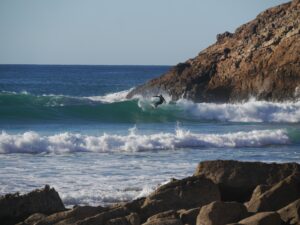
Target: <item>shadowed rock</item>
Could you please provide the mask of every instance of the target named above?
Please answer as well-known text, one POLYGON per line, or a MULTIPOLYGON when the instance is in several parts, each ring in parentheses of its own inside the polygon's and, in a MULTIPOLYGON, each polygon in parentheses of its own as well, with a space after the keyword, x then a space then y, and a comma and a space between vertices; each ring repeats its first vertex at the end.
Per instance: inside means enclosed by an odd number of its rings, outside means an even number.
POLYGON ((213 161, 209 161, 201 162, 198 166, 195 172, 195 175, 201 175, 211 180, 215 183, 219 185, 222 201, 236 201, 243 202, 249 200, 254 189, 259 185, 273 185, 284 179, 292 174, 300 171, 300 165, 296 163, 282 163, 284 164, 271 163, 271 164, 259 162, 242 162, 230 160, 217 160, 213 161))
POLYGON ((0 217, 1 225, 5 225, 14 224, 25 219, 31 215, 35 213, 40 213, 48 215, 57 212, 65 210, 65 208, 60 198, 58 193, 52 188, 46 185, 44 189, 38 189, 29 193, 24 195, 14 194, 5 195, 0 198, 0 217))
POLYGON ((285 207, 277 211, 280 215, 281 219, 286 223, 292 225, 299 225, 300 223, 300 199, 298 199, 285 207))
POLYGON ((262 213, 258 213, 250 217, 244 219, 238 222, 238 224, 245 225, 281 225, 281 220, 279 214, 275 212, 260 212, 262 213))
POLYGON ((243 204, 235 202, 222 202, 216 201, 202 207, 199 214, 197 218, 197 225, 224 225, 230 223, 237 222, 244 218, 248 216, 248 213, 246 208, 243 204))
POLYGON ((151 216, 164 211, 171 210, 187 209, 191 208, 200 207, 214 201, 220 200, 220 194, 217 186, 211 181, 205 178, 198 176, 193 177, 189 177, 182 180, 176 180, 162 186, 149 196, 146 199, 144 203, 141 208, 141 213, 142 221, 151 216))
POLYGON ((263 193, 259 196, 253 196, 249 202, 247 204, 247 208, 249 212, 273 211, 277 210, 300 198, 300 174, 297 173, 288 177, 282 181, 281 181, 270 188, 270 189, 263 193))
POLYGON ((175 100, 183 97, 198 102, 223 102, 244 100, 253 97, 260 99, 281 101, 286 100, 297 99, 300 95, 300 24, 299 20, 300 16, 300 5, 299 0, 294 1, 271 8, 261 13, 253 20, 241 26, 233 33, 226 32, 217 36, 217 42, 200 52, 199 55, 175 66, 162 76, 136 88, 128 94, 128 98, 138 95, 149 96, 156 95, 162 93, 168 93, 175 100))

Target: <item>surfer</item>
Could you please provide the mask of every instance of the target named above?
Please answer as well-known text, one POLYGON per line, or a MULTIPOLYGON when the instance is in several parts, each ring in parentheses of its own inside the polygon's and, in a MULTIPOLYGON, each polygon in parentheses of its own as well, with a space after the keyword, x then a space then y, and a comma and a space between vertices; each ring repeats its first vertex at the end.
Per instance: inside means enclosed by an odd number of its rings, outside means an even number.
POLYGON ((152 96, 154 97, 158 97, 159 99, 160 100, 154 103, 155 108, 159 105, 163 104, 163 102, 167 102, 166 101, 162 95, 158 95, 160 96, 152 96))

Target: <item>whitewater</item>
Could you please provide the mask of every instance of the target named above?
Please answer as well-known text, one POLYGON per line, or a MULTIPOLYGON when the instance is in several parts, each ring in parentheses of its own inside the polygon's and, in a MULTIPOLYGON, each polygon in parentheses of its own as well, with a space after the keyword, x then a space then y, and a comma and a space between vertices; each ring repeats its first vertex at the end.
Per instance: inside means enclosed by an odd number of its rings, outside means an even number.
POLYGON ((247 161, 286 162, 300 162, 300 100, 285 102, 269 102, 250 99, 244 102, 228 103, 196 103, 183 98, 173 102, 170 96, 165 96, 167 103, 155 108, 151 105, 155 99, 136 96, 132 99, 126 99, 127 94, 135 87, 167 71, 171 67, 165 66, 72 66, 0 65, 0 194, 16 192, 24 193, 49 184, 57 189, 66 205, 70 207, 77 204, 86 205, 107 205, 122 201, 128 201, 148 194, 172 178, 180 178, 192 175, 199 161, 217 159, 231 159, 247 161))

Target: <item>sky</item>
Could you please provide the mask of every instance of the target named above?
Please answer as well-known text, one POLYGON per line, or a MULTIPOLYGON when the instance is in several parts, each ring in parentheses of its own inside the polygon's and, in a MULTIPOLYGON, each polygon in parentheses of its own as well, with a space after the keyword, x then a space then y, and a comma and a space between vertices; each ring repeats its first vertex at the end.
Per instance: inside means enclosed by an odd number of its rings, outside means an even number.
POLYGON ((233 32, 239 26, 255 18, 258 13, 270 7, 286 2, 286 0, 172 0, 0 0, 0 64, 54 64, 109 65, 173 65, 194 57, 202 50, 215 42, 217 34, 227 31, 233 32))

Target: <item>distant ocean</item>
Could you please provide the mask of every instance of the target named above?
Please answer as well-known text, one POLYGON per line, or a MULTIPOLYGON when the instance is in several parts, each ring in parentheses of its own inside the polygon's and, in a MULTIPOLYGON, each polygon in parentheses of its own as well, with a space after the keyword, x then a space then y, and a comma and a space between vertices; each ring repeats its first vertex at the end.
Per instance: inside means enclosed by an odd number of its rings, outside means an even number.
POLYGON ((292 102, 276 103, 252 100, 242 103, 232 104, 196 103, 182 99, 172 103, 169 96, 165 96, 168 103, 155 109, 150 104, 156 99, 145 99, 138 96, 132 100, 128 100, 124 97, 132 88, 166 72, 171 67, 165 66, 88 66, 40 65, 0 65, 0 195, 19 191, 23 193, 48 184, 56 188, 67 206, 78 204, 89 205, 105 205, 121 201, 125 201, 146 195, 171 178, 181 178, 192 174, 199 161, 214 159, 233 159, 251 161, 280 162, 300 162, 300 101, 292 102))

